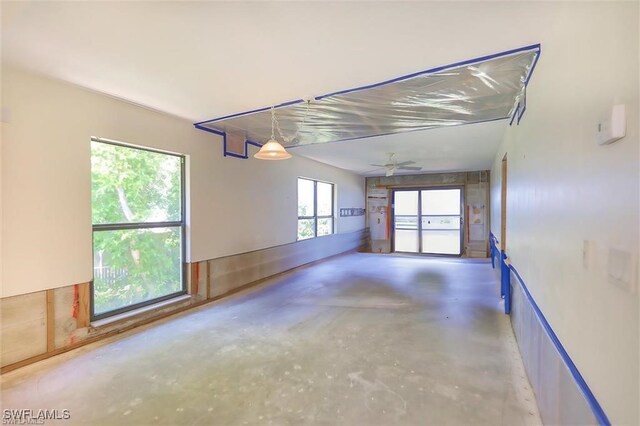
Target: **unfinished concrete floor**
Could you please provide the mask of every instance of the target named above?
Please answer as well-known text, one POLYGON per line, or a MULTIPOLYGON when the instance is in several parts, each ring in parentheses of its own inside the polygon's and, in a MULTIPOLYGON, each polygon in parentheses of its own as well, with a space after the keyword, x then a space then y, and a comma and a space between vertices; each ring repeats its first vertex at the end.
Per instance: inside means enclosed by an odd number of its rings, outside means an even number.
POLYGON ((57 424, 198 425, 297 424, 392 425, 512 425, 541 423, 507 317, 501 311, 498 281, 488 262, 367 254, 348 254, 270 280, 261 285, 221 301, 9 373, 2 376, 2 408, 70 409, 71 419, 53 422, 57 424))

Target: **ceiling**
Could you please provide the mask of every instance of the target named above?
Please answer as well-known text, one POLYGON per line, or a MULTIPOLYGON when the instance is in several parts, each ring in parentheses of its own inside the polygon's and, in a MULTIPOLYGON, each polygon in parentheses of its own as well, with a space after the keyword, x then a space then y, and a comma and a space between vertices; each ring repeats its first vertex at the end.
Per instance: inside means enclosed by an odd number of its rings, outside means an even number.
POLYGON ((490 168, 506 127, 508 126, 508 120, 496 121, 441 128, 338 142, 298 146, 290 149, 290 153, 301 155, 367 176, 383 176, 386 169, 372 166, 372 164, 386 164, 389 158, 388 153, 394 153, 396 162, 415 161, 413 165, 423 167, 421 172, 395 170, 395 175, 429 172, 443 172, 485 170, 490 168))
MULTIPOLYGON (((2 2, 2 65, 21 67, 197 122, 288 101, 375 83, 418 71, 535 43, 535 15, 521 3, 449 2, 96 2, 2 2)), ((499 121, 313 146, 296 147, 292 152, 360 173, 371 171, 367 164, 385 162, 387 152, 395 152, 398 161, 414 160, 426 171, 488 169, 508 122, 499 121)))

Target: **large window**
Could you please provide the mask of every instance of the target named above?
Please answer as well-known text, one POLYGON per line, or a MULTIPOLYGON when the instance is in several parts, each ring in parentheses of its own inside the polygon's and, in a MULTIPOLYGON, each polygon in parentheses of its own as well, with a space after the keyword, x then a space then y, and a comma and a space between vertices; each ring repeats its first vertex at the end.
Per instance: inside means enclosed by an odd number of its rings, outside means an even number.
POLYGON ((298 240, 333 234, 334 227, 333 206, 334 184, 302 178, 298 178, 298 240))
POLYGON ((98 319, 185 293, 183 268, 184 202, 184 157, 177 155, 135 148, 97 139, 91 140, 92 200, 94 279, 92 285, 92 319, 98 319))

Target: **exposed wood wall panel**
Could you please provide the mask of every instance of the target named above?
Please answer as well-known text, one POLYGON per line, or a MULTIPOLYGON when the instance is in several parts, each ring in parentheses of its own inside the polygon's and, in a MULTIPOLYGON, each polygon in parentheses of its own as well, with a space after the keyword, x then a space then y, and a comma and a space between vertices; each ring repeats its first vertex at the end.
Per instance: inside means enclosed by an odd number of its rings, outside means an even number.
POLYGON ((45 353, 47 349, 47 306, 46 291, 0 299, 0 310, 1 326, 0 331, 2 335, 1 363, 2 367, 30 357, 45 353))
POLYGON ((210 297, 217 297, 247 284, 323 258, 359 248, 365 243, 365 231, 358 231, 350 233, 331 235, 297 242, 281 246, 230 256, 209 261, 209 265, 211 277, 210 286, 210 297))
POLYGON ((144 308, 133 316, 124 314, 123 318, 112 317, 112 322, 91 324, 89 319, 90 283, 84 283, 8 298, 0 299, 0 309, 2 313, 2 366, 9 369, 54 355, 89 341, 123 331, 189 308, 276 274, 331 256, 363 247, 366 242, 366 230, 348 233, 336 234, 226 257, 199 262, 187 265, 187 286, 191 297, 166 302, 160 306, 144 308))

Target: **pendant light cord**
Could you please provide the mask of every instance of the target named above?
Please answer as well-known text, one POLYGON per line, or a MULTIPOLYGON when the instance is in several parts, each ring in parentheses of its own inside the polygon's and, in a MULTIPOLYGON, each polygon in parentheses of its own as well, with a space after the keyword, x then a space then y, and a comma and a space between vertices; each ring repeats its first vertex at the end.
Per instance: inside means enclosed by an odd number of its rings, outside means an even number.
POLYGON ((297 127, 296 133, 290 138, 285 137, 280 128, 279 123, 275 115, 275 107, 272 106, 272 139, 275 139, 273 134, 274 124, 283 142, 289 142, 297 139, 299 135, 300 129, 302 127, 305 125, 309 113, 311 100, 307 99, 306 102, 306 107, 304 116, 301 125, 297 127))
MULTIPOLYGON (((272 118, 271 123, 271 140, 275 140, 275 126, 277 125, 277 121, 275 117, 275 107, 272 106, 271 109, 271 114, 272 118)), ((279 131, 279 127, 278 125, 278 129, 279 131)))

